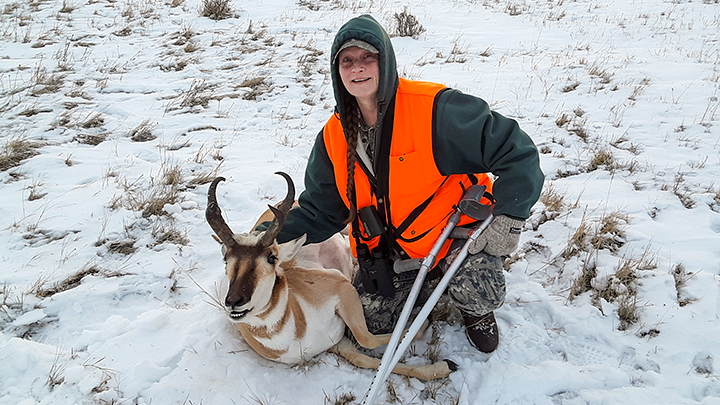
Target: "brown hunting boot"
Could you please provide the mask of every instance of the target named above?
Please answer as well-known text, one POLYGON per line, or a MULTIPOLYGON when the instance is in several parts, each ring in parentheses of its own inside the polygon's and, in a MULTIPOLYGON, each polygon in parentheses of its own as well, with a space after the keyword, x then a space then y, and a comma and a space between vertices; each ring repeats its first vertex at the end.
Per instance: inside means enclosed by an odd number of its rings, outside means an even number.
POLYGON ((497 348, 499 341, 499 333, 497 323, 493 311, 480 317, 463 314, 466 335, 471 344, 480 351, 486 353, 491 353, 497 348))

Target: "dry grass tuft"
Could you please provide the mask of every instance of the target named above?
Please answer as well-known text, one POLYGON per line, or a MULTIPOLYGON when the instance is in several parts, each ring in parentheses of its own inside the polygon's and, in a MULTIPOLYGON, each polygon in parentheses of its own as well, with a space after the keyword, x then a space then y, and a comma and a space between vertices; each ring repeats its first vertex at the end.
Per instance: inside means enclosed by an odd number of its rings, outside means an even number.
POLYGON ((164 210, 164 205, 173 205, 182 201, 183 198, 181 197, 178 189, 174 187, 163 187, 159 188, 155 188, 147 195, 135 200, 137 206, 142 213, 143 219, 155 215, 155 216, 168 215, 164 210))
POLYGON ((568 299, 571 303, 574 299, 574 298, 586 292, 594 290, 593 283, 594 280, 597 276, 597 268, 594 262, 585 263, 582 269, 581 274, 575 281, 572 285, 568 299))
POLYGON ((594 234, 590 239, 590 244, 597 249, 607 249, 614 253, 618 251, 625 243, 626 234, 623 225, 627 225, 630 219, 628 215, 617 212, 612 212, 602 216, 596 227, 594 234))
POLYGON ((677 197, 685 208, 690 209, 695 208, 696 202, 692 197, 692 192, 690 188, 686 183, 685 176, 683 173, 678 173, 675 177, 673 184, 672 189, 673 194, 677 197))
POLYGON ((594 260, 589 259, 595 256, 596 251, 588 253, 588 257, 585 261, 581 274, 572 285, 568 299, 571 303, 577 296, 587 292, 592 292, 591 303, 604 313, 601 300, 617 304, 617 312, 620 323, 618 329, 625 331, 640 320, 637 303, 639 271, 651 270, 657 268, 657 257, 650 254, 649 247, 637 258, 623 256, 619 261, 615 273, 603 280, 598 280, 598 273, 594 260))
POLYGON ((679 306, 685 306, 691 303, 696 300, 683 296, 685 295, 683 291, 687 281, 693 277, 694 273, 686 270, 684 265, 681 263, 675 266, 672 270, 672 274, 676 291, 677 299, 679 306))
POLYGON ((30 192, 28 196, 28 201, 34 201, 42 198, 48 194, 46 193, 41 191, 41 189, 40 189, 43 185, 43 183, 39 182, 34 182, 30 187, 30 192))
POLYGON ((571 258, 577 256, 581 252, 586 250, 587 243, 586 242, 589 238, 590 228, 590 224, 583 220, 574 233, 569 238, 566 246, 559 255, 565 262, 571 258))
POLYGON ((135 253, 138 249, 135 245, 136 240, 132 240, 119 241, 115 241, 108 244, 107 247, 109 253, 115 253, 129 256, 135 253))
POLYGON ((22 161, 32 157, 38 155, 37 149, 43 145, 39 142, 30 140, 26 138, 10 138, 0 148, 0 171, 5 171, 9 169, 20 165, 22 161))
POLYGON ((336 394, 332 399, 324 391, 324 396, 325 396, 324 400, 323 405, 348 405, 353 404, 357 397, 352 392, 344 393, 338 395, 336 394))
POLYGON ((61 366, 59 362, 61 355, 59 351, 55 353, 55 357, 49 372, 45 383, 51 391, 56 387, 64 383, 65 379, 63 375, 65 370, 65 366, 61 366))
POLYGON ((564 127, 570 123, 571 119, 568 113, 562 113, 555 121, 556 126, 560 128, 564 127))
POLYGON ((203 81, 196 81, 192 84, 190 89, 181 96, 180 107, 192 108, 197 106, 201 106, 207 108, 211 99, 213 99, 212 95, 209 95, 217 86, 207 84, 203 81))
POLYGON ((46 288, 39 288, 32 292, 39 298, 47 298, 59 293, 72 289, 80 285, 84 277, 104 274, 108 274, 106 272, 95 266, 83 267, 74 274, 62 281, 46 288))
POLYGON ((609 171, 613 171, 616 167, 615 159, 613 153, 608 149, 598 149, 593 152, 592 157, 587 167, 588 172, 594 171, 602 167, 609 171))
POLYGON ((118 183, 122 193, 113 197, 108 206, 113 210, 122 207, 134 211, 141 212, 142 218, 148 218, 152 216, 166 216, 170 215, 163 209, 167 205, 173 205, 181 203, 185 198, 182 193, 187 187, 184 174, 181 165, 164 160, 157 176, 151 176, 149 181, 144 181, 143 176, 130 183, 127 178, 120 179, 118 183))
POLYGON ((192 113, 197 107, 208 108, 210 101, 221 99, 215 93, 215 89, 219 86, 214 84, 209 84, 204 80, 194 80, 189 89, 175 97, 165 108, 165 113, 172 111, 183 109, 189 109, 192 113))
POLYGON ((533 223, 533 229, 537 230, 539 226, 545 223, 557 219, 565 210, 576 208, 578 203, 577 202, 570 204, 566 203, 564 194, 555 189, 554 184, 550 183, 544 187, 538 201, 543 205, 543 208, 539 218, 536 223, 533 223))
POLYGON ((155 239, 155 245, 159 245, 165 243, 169 243, 182 246, 187 246, 190 242, 190 241, 187 235, 187 231, 181 231, 177 229, 173 223, 169 224, 170 225, 156 224, 152 231, 152 235, 155 239))
POLYGON ((166 204, 173 205, 181 202, 185 199, 180 193, 179 187, 159 184, 151 184, 148 189, 144 189, 134 183, 131 184, 124 180, 120 182, 120 187, 124 192, 120 195, 114 197, 109 204, 109 209, 117 209, 121 207, 134 211, 141 212, 141 217, 146 218, 153 216, 162 216, 168 214, 163 210, 166 204))
POLYGON ((221 161, 219 165, 214 169, 210 170, 206 170, 194 172, 192 178, 188 182, 188 187, 191 188, 197 185, 201 185, 211 183, 213 179, 217 177, 222 161, 221 161))
POLYGON ((403 37, 411 37, 414 39, 418 39, 419 35, 425 32, 426 28, 422 26, 414 15, 410 13, 407 6, 399 13, 394 13, 394 27, 392 31, 392 35, 403 37))
POLYGON ((562 113, 554 120, 557 127, 566 129, 568 132, 576 135, 586 142, 590 139, 590 135, 587 129, 587 118, 584 118, 585 112, 579 107, 574 110, 572 114, 565 112, 562 113))
POLYGON ((637 296, 633 295, 625 295, 618 298, 618 316, 621 323, 617 330, 624 331, 630 328, 633 324, 637 323, 640 319, 637 309, 637 296))
POLYGON ((435 363, 440 359, 441 351, 441 344, 442 342, 441 337, 441 333, 440 329, 437 324, 433 323, 431 326, 432 330, 431 338, 427 345, 425 355, 431 363, 435 363))
POLYGON ((249 88, 250 90, 245 93, 242 97, 243 100, 256 101, 262 94, 268 93, 272 90, 272 86, 267 77, 265 76, 260 76, 248 79, 247 79, 240 84, 237 88, 249 88))
POLYGON ((221 20, 233 17, 233 9, 230 0, 203 0, 201 6, 200 15, 203 17, 207 17, 214 20, 221 20))
POLYGON ((83 120, 79 121, 79 127, 84 129, 97 128, 101 127, 105 124, 105 119, 101 113, 96 113, 95 115, 89 116, 83 120))
POLYGON ((44 67, 38 66, 35 70, 31 79, 32 85, 30 92, 31 95, 36 97, 45 94, 50 94, 58 92, 64 83, 64 79, 62 75, 52 73, 48 73, 44 67))
POLYGON ((163 163, 160 174, 161 183, 166 186, 179 187, 183 184, 183 178, 182 167, 178 164, 163 163))
POLYGON ((577 81, 574 81, 564 86, 561 91, 564 93, 566 93, 571 92, 575 90, 579 87, 581 83, 577 81))
POLYGON ((105 133, 95 134, 79 134, 74 137, 73 140, 79 143, 94 146, 98 145, 105 141, 110 134, 109 131, 105 133))
POLYGON ((135 142, 146 142, 151 141, 157 138, 152 132, 154 128, 157 124, 152 122, 150 119, 145 119, 136 127, 130 130, 129 135, 130 139, 135 142))

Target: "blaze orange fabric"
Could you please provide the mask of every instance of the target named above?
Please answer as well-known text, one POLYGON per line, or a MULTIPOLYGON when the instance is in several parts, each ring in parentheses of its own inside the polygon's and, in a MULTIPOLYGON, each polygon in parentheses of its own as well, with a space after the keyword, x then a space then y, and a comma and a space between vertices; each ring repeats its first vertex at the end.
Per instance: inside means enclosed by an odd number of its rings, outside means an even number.
MULTIPOLYGON (((445 86, 436 83, 413 81, 401 78, 396 95, 389 169, 389 199, 391 219, 395 228, 399 227, 414 209, 435 193, 431 202, 396 241, 411 258, 423 258, 429 253, 441 233, 443 228, 466 189, 473 184, 466 174, 451 175, 448 179, 439 172, 435 163, 432 145, 432 117, 435 97, 445 86), (413 241, 407 241, 418 237, 427 232, 425 236, 413 241)), ((337 186, 346 205, 350 206, 345 192, 347 185, 347 145, 339 118, 334 114, 325 126, 323 136, 325 145, 333 165, 337 186)), ((377 196, 373 195, 368 177, 356 162, 355 180, 358 209, 373 205, 378 206, 377 196)), ((487 192, 492 192, 492 181, 486 173, 475 174, 479 183, 488 186, 487 192)), ((448 240, 439 253, 438 260, 446 255, 451 241, 448 240)), ((379 244, 379 237, 366 243, 370 249, 379 244)), ((472 219, 463 215, 459 225, 470 223, 472 219)), ((356 241, 351 237, 352 252, 356 255, 356 241)), ((362 235, 366 235, 360 223, 362 235)))

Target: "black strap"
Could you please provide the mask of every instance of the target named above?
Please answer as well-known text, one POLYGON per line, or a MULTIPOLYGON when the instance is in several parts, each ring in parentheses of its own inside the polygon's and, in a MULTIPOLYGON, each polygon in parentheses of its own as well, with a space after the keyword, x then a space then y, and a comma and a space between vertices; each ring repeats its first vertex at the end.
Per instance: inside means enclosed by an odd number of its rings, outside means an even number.
MULTIPOLYGON (((433 229, 432 227, 421 234, 415 237, 407 239, 399 235, 398 234, 398 239, 399 239, 405 242, 410 243, 415 242, 421 239, 431 232, 433 229)), ((443 219, 448 218, 452 213, 452 211, 446 215, 443 219)))
POLYGON ((392 222, 389 197, 389 177, 390 155, 394 124, 395 96, 393 96, 388 105, 385 116, 383 117, 377 140, 379 144, 377 146, 374 167, 376 175, 376 195, 378 199, 378 210, 387 227, 387 231, 386 236, 392 240, 392 222))
POLYGON ((371 171, 366 165, 364 161, 358 157, 356 152, 356 158, 358 163, 368 179, 370 183, 371 187, 371 192, 375 193, 375 192, 377 188, 377 181, 375 177, 371 171))
POLYGON ((494 205, 496 202, 493 195, 490 192, 486 191, 483 193, 483 197, 489 200, 492 203, 489 205, 494 205))

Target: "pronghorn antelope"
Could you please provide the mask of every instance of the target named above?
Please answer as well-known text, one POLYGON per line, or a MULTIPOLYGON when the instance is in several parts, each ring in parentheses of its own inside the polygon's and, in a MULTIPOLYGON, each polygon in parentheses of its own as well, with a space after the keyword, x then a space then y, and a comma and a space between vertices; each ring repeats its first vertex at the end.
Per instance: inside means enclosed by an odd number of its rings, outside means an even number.
MULTIPOLYGON (((209 187, 206 219, 221 241, 229 287, 224 303, 230 319, 234 323, 249 346, 262 357, 287 364, 298 364, 324 351, 331 351, 345 358, 358 368, 377 368, 381 360, 361 354, 344 335, 346 324, 359 344, 370 349, 388 343, 390 335, 373 335, 368 331, 358 295, 350 281, 353 264, 348 244, 339 233, 323 243, 305 245, 306 235, 280 245, 275 240, 294 201, 295 190, 291 179, 286 173, 278 172, 288 183, 288 193, 282 202, 261 217, 256 226, 265 219, 273 221, 266 231, 234 234, 223 218, 216 197, 216 188, 222 177, 216 178, 209 187)), ((425 380, 447 377, 457 366, 450 361, 440 361, 430 365, 414 366, 399 364, 393 372, 425 380)))

